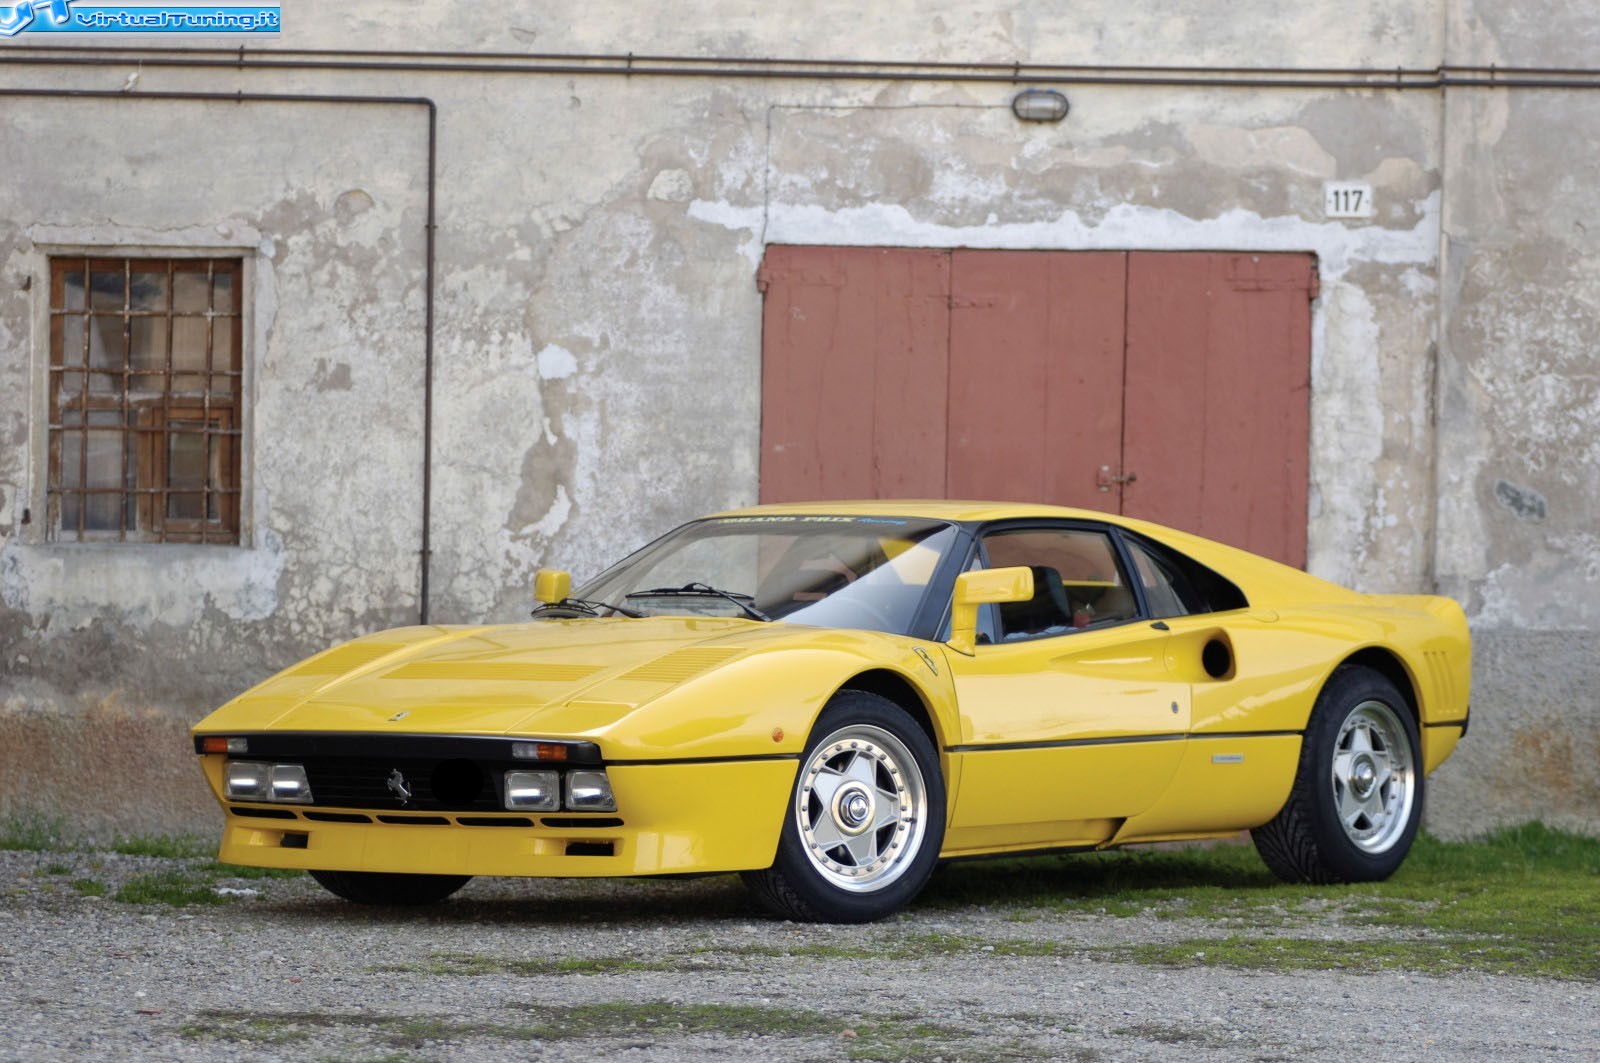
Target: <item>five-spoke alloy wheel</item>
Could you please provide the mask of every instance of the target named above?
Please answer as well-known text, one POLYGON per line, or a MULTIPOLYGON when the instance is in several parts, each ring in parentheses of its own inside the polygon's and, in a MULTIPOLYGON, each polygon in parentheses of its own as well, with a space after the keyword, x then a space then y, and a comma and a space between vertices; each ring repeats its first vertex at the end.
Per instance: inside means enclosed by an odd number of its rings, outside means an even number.
POLYGON ((1335 672, 1316 701, 1304 737, 1297 776, 1285 806, 1273 820, 1251 832, 1257 849, 1272 871, 1285 880, 1326 883, 1382 880, 1392 874, 1407 854, 1420 824, 1423 801, 1423 783, 1418 728, 1407 703, 1387 677, 1367 668, 1348 666, 1335 672))
POLYGON ((945 792, 932 740, 902 708, 879 695, 850 690, 838 693, 818 719, 803 755, 773 866, 744 876, 757 895, 779 915, 807 921, 861 922, 883 917, 908 902, 922 887, 933 868, 942 841, 945 813, 945 792))

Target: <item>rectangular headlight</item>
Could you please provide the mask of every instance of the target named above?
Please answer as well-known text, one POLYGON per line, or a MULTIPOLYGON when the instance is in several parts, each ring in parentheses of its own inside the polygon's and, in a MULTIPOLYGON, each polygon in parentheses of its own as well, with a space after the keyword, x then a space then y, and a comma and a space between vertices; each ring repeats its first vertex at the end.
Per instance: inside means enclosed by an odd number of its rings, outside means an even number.
POLYGON ((507 771, 504 776, 504 807, 509 810, 554 811, 560 809, 560 779, 558 773, 553 771, 507 771))
POLYGON ((263 801, 269 800, 271 765, 245 761, 228 761, 225 772, 225 793, 229 799, 263 801))
POLYGON ((616 811, 616 805, 607 774, 602 770, 569 771, 566 778, 566 807, 573 811, 616 811))
POLYGON ((299 764, 276 764, 271 766, 270 783, 270 800, 278 802, 301 803, 311 803, 312 795, 304 766, 299 764))
POLYGON ((245 761, 228 761, 224 775, 225 797, 236 800, 291 803, 311 803, 313 798, 304 766, 299 764, 273 764, 245 761))

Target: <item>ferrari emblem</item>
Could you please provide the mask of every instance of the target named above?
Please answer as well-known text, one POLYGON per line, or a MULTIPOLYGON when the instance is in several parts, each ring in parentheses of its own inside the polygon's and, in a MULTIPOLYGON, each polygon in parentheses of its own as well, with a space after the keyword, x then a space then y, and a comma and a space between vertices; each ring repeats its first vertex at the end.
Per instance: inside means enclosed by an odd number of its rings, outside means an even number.
POLYGON ((403 806, 413 797, 413 790, 403 774, 399 769, 393 769, 387 778, 386 783, 387 787, 400 801, 403 806))

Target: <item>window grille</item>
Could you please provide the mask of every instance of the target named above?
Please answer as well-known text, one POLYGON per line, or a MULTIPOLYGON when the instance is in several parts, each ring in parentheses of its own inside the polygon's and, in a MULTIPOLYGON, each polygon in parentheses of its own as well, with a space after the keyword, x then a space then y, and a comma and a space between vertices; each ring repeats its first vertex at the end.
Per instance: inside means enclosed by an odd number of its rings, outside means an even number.
POLYGON ((59 541, 185 542, 230 544, 239 542, 241 366, 241 260, 73 257, 51 259, 48 501, 50 534, 59 541))

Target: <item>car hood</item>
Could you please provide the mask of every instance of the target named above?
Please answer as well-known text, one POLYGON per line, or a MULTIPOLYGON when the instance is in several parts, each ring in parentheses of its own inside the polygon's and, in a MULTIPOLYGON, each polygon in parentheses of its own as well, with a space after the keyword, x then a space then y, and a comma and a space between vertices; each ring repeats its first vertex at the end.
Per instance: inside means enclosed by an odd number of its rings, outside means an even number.
POLYGON ((595 737, 640 705, 754 654, 796 644, 811 645, 838 637, 882 639, 894 636, 722 618, 655 617, 642 619, 620 618, 549 620, 513 625, 471 628, 422 627, 385 631, 334 648, 276 675, 215 711, 197 730, 368 731, 411 733, 539 734, 547 736, 595 737))

